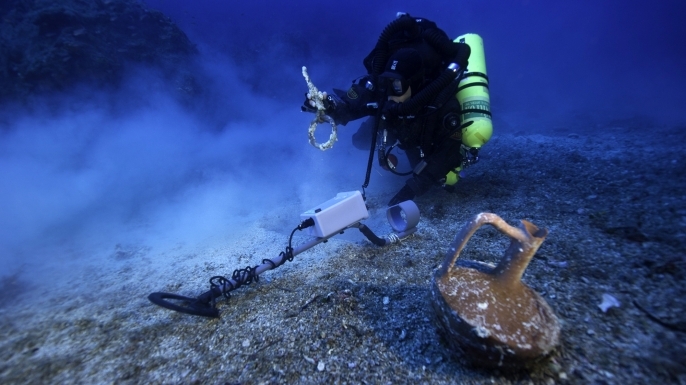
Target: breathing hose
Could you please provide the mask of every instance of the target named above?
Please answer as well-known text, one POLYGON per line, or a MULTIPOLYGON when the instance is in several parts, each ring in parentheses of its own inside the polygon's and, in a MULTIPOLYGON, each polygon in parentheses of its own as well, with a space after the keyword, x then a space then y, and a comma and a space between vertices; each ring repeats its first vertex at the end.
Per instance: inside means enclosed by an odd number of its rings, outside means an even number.
POLYGON ((395 33, 409 30, 417 27, 417 23, 416 19, 407 15, 403 15, 392 22, 385 27, 380 36, 375 47, 375 54, 371 64, 372 70, 372 75, 377 76, 383 72, 389 56, 389 40, 395 33))
POLYGON ((440 76, 416 95, 412 97, 409 100, 398 104, 398 116, 406 116, 415 114, 423 107, 427 105, 432 101, 461 74, 459 65, 452 63, 440 76))

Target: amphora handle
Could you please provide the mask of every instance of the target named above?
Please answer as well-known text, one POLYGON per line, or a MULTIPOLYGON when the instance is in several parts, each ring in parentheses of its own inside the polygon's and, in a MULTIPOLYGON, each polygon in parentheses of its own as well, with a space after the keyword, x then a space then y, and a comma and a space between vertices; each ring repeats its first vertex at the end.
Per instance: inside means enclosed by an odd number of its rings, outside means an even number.
POLYGON ((492 272, 492 274, 498 276, 498 280, 509 282, 519 281, 530 260, 546 237, 548 233, 547 229, 542 229, 523 219, 519 228, 510 225, 497 215, 492 213, 480 213, 471 219, 460 231, 456 236, 445 256, 443 263, 439 271, 440 276, 443 277, 452 271, 459 256, 467 242, 476 231, 484 224, 490 224, 504 234, 511 238, 511 243, 500 262, 492 272))

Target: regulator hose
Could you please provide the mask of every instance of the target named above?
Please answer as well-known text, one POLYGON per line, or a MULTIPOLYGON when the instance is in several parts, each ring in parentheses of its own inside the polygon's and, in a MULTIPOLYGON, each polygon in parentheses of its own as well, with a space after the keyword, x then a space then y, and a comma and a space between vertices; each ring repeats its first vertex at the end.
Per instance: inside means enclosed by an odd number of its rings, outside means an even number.
POLYGON ((452 41, 440 30, 436 29, 427 29, 422 32, 422 38, 437 52, 448 62, 457 62, 461 67, 465 68, 469 57, 471 53, 471 48, 466 44, 459 44, 452 41))
POLYGON ((431 28, 420 30, 422 19, 418 19, 407 14, 403 14, 386 26, 380 35, 375 46, 372 59, 367 70, 373 75, 377 76, 382 73, 389 58, 390 45, 390 41, 396 33, 405 31, 410 35, 415 35, 420 34, 421 38, 442 57, 445 62, 457 62, 461 67, 465 68, 470 54, 470 47, 466 44, 458 44, 454 42, 441 30, 437 28, 431 28))
POLYGON ((378 39, 374 50, 374 54, 371 64, 371 74, 375 77, 383 73, 389 57, 390 46, 389 42, 397 32, 407 31, 411 35, 421 33, 421 38, 448 62, 457 63, 457 69, 452 64, 442 74, 409 100, 400 104, 399 115, 404 116, 416 114, 422 108, 434 100, 442 90, 449 86, 451 82, 459 76, 458 71, 465 69, 471 50, 467 44, 458 44, 449 39, 443 31, 437 28, 432 28, 420 30, 420 19, 404 14, 385 27, 378 39))
POLYGON ((389 41, 395 33, 419 27, 418 26, 416 19, 408 15, 402 15, 402 16, 393 21, 386 26, 378 39, 374 50, 375 52, 371 65, 372 69, 372 75, 377 76, 381 74, 384 70, 389 57, 389 41))
POLYGON ((398 110, 398 115, 403 116, 414 115, 422 108, 426 106, 430 103, 461 74, 461 69, 458 64, 453 63, 435 80, 416 95, 403 103, 399 103, 398 110))

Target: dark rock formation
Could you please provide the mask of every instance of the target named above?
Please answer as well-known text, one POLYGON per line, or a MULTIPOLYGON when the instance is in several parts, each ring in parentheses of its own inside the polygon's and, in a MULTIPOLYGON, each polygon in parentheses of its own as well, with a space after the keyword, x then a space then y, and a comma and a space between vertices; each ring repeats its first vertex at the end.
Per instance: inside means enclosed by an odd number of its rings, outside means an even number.
POLYGON ((197 50, 184 33, 167 17, 160 12, 148 9, 136 0, 64 0, 57 2, 50 0, 4 0, 0 10, 0 102, 9 100, 22 101, 32 95, 56 91, 64 91, 77 84, 96 86, 116 86, 121 81, 128 64, 141 64, 161 69, 164 76, 181 93, 194 93, 196 88, 189 64, 197 50))

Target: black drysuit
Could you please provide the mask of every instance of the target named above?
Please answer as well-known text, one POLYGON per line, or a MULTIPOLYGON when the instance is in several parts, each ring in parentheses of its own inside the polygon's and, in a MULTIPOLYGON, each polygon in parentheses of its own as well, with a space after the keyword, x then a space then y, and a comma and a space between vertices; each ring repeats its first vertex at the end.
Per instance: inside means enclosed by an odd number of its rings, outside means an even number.
MULTIPOLYGON (((334 94, 328 96, 326 115, 330 116, 337 124, 343 125, 366 116, 378 116, 380 133, 387 132, 391 146, 397 138, 400 148, 405 151, 413 168, 413 173, 399 193, 391 200, 390 205, 424 194, 432 185, 442 183, 447 173, 462 164, 461 154, 460 105, 455 96, 460 74, 466 69, 470 51, 469 45, 454 42, 432 22, 425 19, 402 16, 408 18, 399 21, 410 27, 398 30, 388 26, 374 50, 365 58, 364 63, 370 75, 360 78, 346 91, 334 89, 334 94), (388 100, 388 95, 383 80, 374 75, 379 63, 385 64, 387 58, 384 54, 402 48, 412 48, 418 51, 422 57, 425 77, 418 88, 412 90, 412 97, 420 94, 424 88, 439 90, 429 98, 418 98, 427 101, 427 105, 421 105, 409 114, 403 115, 400 104, 388 100), (443 74, 451 63, 459 64, 458 78, 442 89, 437 89, 433 82, 443 74), (378 54, 381 46, 382 54, 378 54)), ((361 126, 361 130, 355 135, 358 140, 361 135, 367 137, 366 143, 370 143, 374 125, 373 118, 361 126)), ((411 105, 412 98, 405 104, 411 105)))

